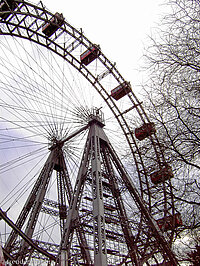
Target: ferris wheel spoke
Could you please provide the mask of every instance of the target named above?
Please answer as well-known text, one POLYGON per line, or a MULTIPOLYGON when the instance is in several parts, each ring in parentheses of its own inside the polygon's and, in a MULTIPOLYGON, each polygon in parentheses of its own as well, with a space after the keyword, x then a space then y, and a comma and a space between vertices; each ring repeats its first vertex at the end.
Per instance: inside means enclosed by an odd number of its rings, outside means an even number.
MULTIPOLYGON (((20 73, 20 79, 23 75, 25 76, 24 80, 27 84, 29 88, 30 85, 30 91, 28 94, 27 90, 27 86, 22 92, 20 88, 16 88, 16 95, 22 96, 22 100, 23 98, 26 100, 23 104, 23 107, 27 102, 28 98, 29 102, 34 104, 36 103, 36 107, 41 107, 39 110, 42 108, 44 111, 44 107, 46 110, 48 105, 49 115, 48 112, 46 117, 45 115, 45 111, 41 112, 41 119, 47 118, 47 122, 49 120, 48 116, 53 118, 53 122, 56 126, 56 113, 61 113, 62 111, 63 104, 64 98, 67 94, 65 94, 56 90, 57 85, 56 87, 55 81, 52 86, 50 83, 51 88, 53 86, 54 93, 52 92, 48 92, 48 96, 45 92, 46 90, 45 86, 43 89, 40 88, 38 92, 38 87, 42 87, 40 86, 42 85, 37 83, 35 78, 31 83, 30 74, 22 73, 22 76, 20 73), (61 99, 62 103, 56 102, 57 99, 55 95, 55 91, 59 92, 58 93, 58 97, 60 94, 63 98, 61 99), (34 90, 32 90, 33 84, 37 84, 35 85, 34 86, 34 90), (21 92, 21 95, 17 94, 21 92), (40 93, 40 97, 39 99, 39 94, 37 93, 40 93), (60 107, 61 105, 60 110, 59 109, 59 105, 60 107), (24 92, 25 96, 23 97, 24 92), (36 90, 37 88, 37 92, 35 92, 36 90), (53 102, 52 100, 53 97, 53 102)), ((44 76, 47 76, 47 72, 43 70, 42 70, 43 74, 39 76, 40 80, 42 80, 45 85, 47 83, 44 76)), ((26 63, 27 67, 32 70, 31 66, 26 63)), ((33 115, 35 113, 32 113, 29 109, 29 113, 33 115)), ((36 109, 33 105, 32 110, 36 109)), ((39 65, 37 68, 42 69, 39 65)), ((51 82, 53 82, 52 78, 50 77, 51 82)), ((24 52, 27 53, 25 49, 24 47, 24 52)), ((21 98, 17 97, 18 98, 21 102, 21 98)), ((62 72, 61 76, 64 76, 62 72)), ((63 87, 67 87, 64 85, 63 83, 63 87)), ((62 117, 63 120, 66 117, 62 117)), ((27 109, 26 105, 24 108, 27 109)), ((11 85, 12 89, 14 88, 11 85)), ((54 70, 54 74, 56 74, 55 72, 54 70)), ((24 59, 23 62, 24 64, 24 59)), ((13 89, 12 92, 13 94, 13 89)))
MULTIPOLYGON (((70 265, 76 261, 93 265, 97 258, 96 254, 106 260, 105 264, 141 263, 176 262, 167 243, 171 245, 176 227, 180 221, 175 209, 171 179, 173 175, 167 165, 163 150, 156 135, 156 130, 146 114, 142 102, 138 100, 131 87, 130 83, 124 79, 117 69, 115 64, 104 55, 99 46, 89 41, 83 33, 66 22, 62 14, 48 12, 41 2, 37 6, 28 2, 12 0, 2 0, 0 7, 0 28, 1 32, 0 45, 0 89, 1 93, 0 106, 0 137, 1 181, 4 188, 11 187, 2 192, 2 205, 13 216, 21 210, 17 223, 19 228, 25 232, 42 247, 55 248, 54 253, 58 260, 61 249, 65 250, 60 242, 62 232, 68 232, 68 261, 70 265), (73 206, 74 214, 70 208, 70 199, 76 197, 77 206, 73 206), (98 125, 93 133, 89 133, 94 124, 98 125), (137 195, 133 196, 133 187, 137 188, 137 195), (103 230, 101 235, 96 230, 98 226, 103 230), (78 196, 76 188, 83 185, 78 196), (94 166, 94 152, 98 155, 94 166), (84 182, 77 185, 77 177, 84 182), (102 247, 97 244, 97 238, 101 240, 102 247), (106 139, 101 129, 105 126, 106 139), (89 154, 85 157, 85 148, 86 146, 89 154), (97 208, 101 218, 96 216, 97 208), (97 186, 101 190, 97 196, 97 186), (85 163, 80 159, 87 157, 85 163), (96 203, 95 194, 100 203, 96 203), (25 201, 25 193, 29 198, 25 201), (105 250, 99 253, 101 247, 105 250), (104 120, 102 111, 106 115, 104 120), (71 214, 72 220, 68 221, 71 214), (113 147, 110 151, 107 147, 113 147), (154 242, 160 242, 161 246, 154 242), (81 171, 84 175, 80 176, 81 171)), ((11 232, 5 245, 13 256, 34 262, 45 258, 15 233, 11 232)))
MULTIPOLYGON (((44 153, 44 148, 37 150, 36 150, 30 153, 24 154, 23 156, 19 157, 16 158, 10 161, 6 162, 2 164, 1 165, 0 170, 1 168, 0 172, 3 173, 7 171, 9 171, 14 168, 22 165, 37 158, 38 158, 38 156, 42 156, 44 153), (42 151, 42 154, 41 155, 38 153, 41 153, 42 151)), ((46 154, 46 151, 45 152, 46 154)))

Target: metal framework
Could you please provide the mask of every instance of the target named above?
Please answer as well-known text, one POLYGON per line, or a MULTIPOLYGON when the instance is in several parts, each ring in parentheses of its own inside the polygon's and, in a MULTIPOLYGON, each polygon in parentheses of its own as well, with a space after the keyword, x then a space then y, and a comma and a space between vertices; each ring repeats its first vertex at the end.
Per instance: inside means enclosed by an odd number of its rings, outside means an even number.
MULTIPOLYGON (((142 243, 142 239, 136 241, 132 231, 137 230, 130 218, 123 201, 123 196, 122 183, 128 191, 130 199, 128 200, 135 202, 139 212, 143 213, 144 221, 148 227, 148 233, 159 242, 153 247, 148 247, 149 250, 146 256, 151 256, 155 251, 155 246, 159 253, 163 254, 175 266, 177 263, 176 259, 158 226, 145 205, 145 204, 109 141, 103 130, 104 124, 102 113, 98 109, 94 109, 87 127, 85 126, 64 140, 55 142, 50 148, 50 154, 33 188, 15 225, 8 223, 14 228, 4 248, 8 254, 16 260, 25 261, 29 260, 33 254, 35 247, 28 239, 32 239, 36 223, 44 201, 50 178, 54 169, 57 173, 58 193, 58 206, 61 226, 62 239, 56 256, 43 252, 41 253, 54 260, 60 265, 71 265, 76 260, 81 262, 85 265, 108 265, 108 261, 121 263, 125 262, 134 265, 140 265, 143 258, 143 246, 138 246, 138 243, 142 243), (89 131, 86 143, 74 190, 72 191, 71 183, 68 175, 62 149, 65 142, 78 134, 89 126, 89 131), (21 229, 25 222, 29 214, 29 217, 24 234, 26 236, 19 244, 17 238, 21 229), (73 252, 75 246, 73 242, 74 231, 76 231, 78 243, 76 245, 77 253, 73 252), (85 203, 85 199, 92 202, 92 209, 89 209, 85 203), (116 242, 120 242, 124 248, 123 252, 116 246, 116 242), (93 247, 89 241, 91 234, 93 237, 93 247), (68 208, 64 197, 67 196, 69 206, 68 208), (92 259, 89 250, 93 250, 94 254, 92 259), (117 253, 118 261, 114 258, 117 253), (114 225, 110 231, 110 224, 114 225), (85 215, 81 215, 81 211, 85 213, 85 215), (91 188, 88 190, 88 183, 91 188), (90 230, 84 230, 89 227, 90 230)), ((1 217, 7 219, 5 215, 1 212, 1 217)), ((46 201, 47 203, 56 206, 50 201, 46 201)), ((43 211, 48 211, 43 206, 43 211)))
POLYGON ((169 215, 174 215, 175 211, 171 181, 167 180, 156 186, 150 182, 149 175, 152 171, 161 169, 166 163, 161 146, 155 134, 142 142, 138 142, 134 136, 134 129, 136 125, 131 117, 135 117, 142 123, 150 122, 140 102, 131 90, 126 96, 126 105, 120 105, 113 99, 105 85, 108 77, 113 79, 113 83, 118 86, 126 81, 118 71, 114 63, 110 62, 105 55, 101 52, 96 60, 101 65, 99 72, 83 65, 77 52, 79 48, 89 49, 93 44, 84 36, 83 32, 76 29, 64 21, 51 36, 47 36, 42 32, 42 28, 45 23, 49 23, 54 15, 45 8, 41 2, 38 6, 25 1, 10 1, 2 0, 1 3, 7 6, 6 10, 0 11, 0 31, 2 35, 25 39, 44 47, 51 51, 75 68, 88 81, 104 100, 120 127, 122 132, 126 139, 134 165, 134 177, 137 173, 137 188, 103 130, 104 120, 101 112, 97 109, 93 109, 89 116, 86 124, 82 127, 63 139, 55 139, 50 148, 50 154, 19 216, 15 226, 1 210, 0 216, 13 228, 4 248, 6 254, 15 259, 28 260, 32 257, 41 259, 45 258, 61 265, 138 265, 165 262, 169 262, 173 265, 177 265, 176 259, 170 248, 175 228, 166 232, 161 232, 155 220, 162 218, 166 220, 169 215), (89 128, 89 131, 75 185, 73 190, 65 160, 63 146, 71 139, 89 128), (56 246, 50 243, 34 240, 33 236, 37 221, 41 212, 55 216, 59 216, 62 239, 60 245, 56 246), (58 203, 54 203, 45 198, 52 172, 57 172, 58 203), (57 209, 48 208, 49 204, 57 209), (131 207, 127 205, 127 196, 131 207), (27 228, 22 232, 23 227, 27 228), (14 8, 10 3, 14 4, 14 8))

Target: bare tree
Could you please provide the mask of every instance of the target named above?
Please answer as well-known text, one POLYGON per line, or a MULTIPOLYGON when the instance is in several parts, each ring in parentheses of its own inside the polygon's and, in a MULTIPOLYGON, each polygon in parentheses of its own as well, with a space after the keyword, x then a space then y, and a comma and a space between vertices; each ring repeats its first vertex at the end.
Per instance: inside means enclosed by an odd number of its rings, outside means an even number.
POLYGON ((173 167, 176 174, 176 178, 174 182, 175 199, 177 200, 178 208, 183 214, 183 218, 185 225, 185 229, 197 230, 200 225, 200 162, 199 158, 200 152, 200 84, 200 0, 168 0, 169 14, 163 18, 162 24, 150 38, 150 45, 147 49, 145 57, 146 61, 145 66, 149 79, 144 86, 145 101, 152 121, 156 122, 157 132, 162 140, 163 148, 169 161, 173 167))

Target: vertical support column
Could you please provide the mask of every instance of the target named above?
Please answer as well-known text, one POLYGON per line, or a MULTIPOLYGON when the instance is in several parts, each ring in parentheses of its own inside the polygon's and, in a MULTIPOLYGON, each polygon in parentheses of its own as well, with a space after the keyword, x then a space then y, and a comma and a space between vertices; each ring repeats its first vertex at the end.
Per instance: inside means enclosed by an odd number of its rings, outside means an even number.
POLYGON ((117 180, 114 174, 114 170, 111 161, 109 154, 109 151, 105 144, 101 146, 101 151, 104 162, 104 164, 110 184, 112 184, 111 189, 117 208, 118 214, 120 221, 122 230, 124 234, 124 236, 129 252, 131 260, 133 265, 138 266, 139 264, 136 250, 136 246, 134 237, 132 233, 128 219, 128 218, 121 195, 117 180))
MULTIPOLYGON (((61 266, 65 265, 63 266, 69 265, 70 253, 71 244, 73 236, 74 230, 77 228, 79 220, 78 211, 85 183, 85 181, 87 174, 90 157, 90 134, 89 134, 86 142, 81 162, 73 194, 71 198, 69 209, 66 221, 62 239, 61 238, 60 248, 58 252, 57 260, 60 266, 61 258, 63 261, 63 255, 65 258, 65 264, 61 265, 61 266)), ((86 254, 86 258, 89 263, 91 259, 88 251, 86 254)))
POLYGON ((58 197, 59 211, 60 223, 61 235, 62 237, 65 221, 66 221, 67 213, 67 209, 66 205, 65 194, 64 181, 62 177, 62 172, 60 171, 58 172, 57 173, 57 183, 58 197))
POLYGON ((68 266, 68 254, 67 250, 63 250, 61 251, 60 260, 60 264, 58 265, 63 266, 68 266))
POLYGON ((92 173, 92 179, 93 201, 93 206, 94 228, 94 265, 102 266, 106 266, 107 264, 107 257, 106 242, 105 227, 104 206, 103 202, 102 181, 101 169, 100 152, 100 139, 99 139, 97 126, 94 124, 92 127, 93 130, 91 140, 91 147, 92 155, 91 159, 92 173))
MULTIPOLYGON (((39 216, 40 210, 41 212, 42 203, 44 199, 48 186, 55 164, 57 151, 54 149, 51 153, 40 174, 42 178, 41 177, 41 182, 39 187, 34 201, 32 207, 28 221, 26 226, 25 233, 29 238, 32 238, 35 228, 39 216)), ((32 252, 28 251, 29 245, 24 239, 21 244, 21 245, 18 256, 18 260, 23 260, 27 255, 27 253, 31 253, 32 252)))
MULTIPOLYGON (((43 168, 30 194, 17 220, 16 225, 19 229, 21 229, 27 219, 27 218, 30 212, 31 213, 26 228, 31 228, 30 229, 28 233, 26 229, 26 234, 30 237, 32 237, 32 234, 34 230, 35 224, 37 220, 38 215, 41 208, 41 203, 44 196, 40 197, 41 193, 44 195, 47 187, 50 176, 53 170, 54 163, 53 163, 55 155, 55 151, 52 151, 47 159, 43 168)), ((7 241, 5 246, 5 250, 9 253, 11 253, 13 249, 14 249, 16 244, 15 242, 19 234, 15 231, 13 229, 7 241)), ((20 251, 23 256, 24 251, 23 253, 22 251, 22 247, 21 247, 20 251)), ((23 241, 23 244, 27 246, 27 243, 23 241)))
MULTIPOLYGON (((70 181, 67 169, 64 158, 63 153, 61 153, 59 157, 60 172, 57 173, 58 177, 58 187, 60 187, 60 192, 58 192, 59 197, 59 203, 60 205, 65 207, 63 210, 64 212, 64 217, 60 216, 60 218, 64 218, 60 220, 61 224, 65 224, 67 218, 67 214, 65 218, 65 216, 66 206, 64 192, 65 189, 68 200, 69 205, 73 195, 71 181, 70 181)), ((80 222, 80 218, 78 216, 77 221, 78 225, 76 229, 79 243, 82 248, 81 249, 82 257, 87 265, 91 265, 91 259, 89 251, 89 249, 85 234, 82 226, 80 222)), ((63 250, 61 254, 61 266, 66 266, 68 262, 68 254, 66 250, 63 250)), ((63 225, 62 232, 62 236, 64 227, 63 225)))

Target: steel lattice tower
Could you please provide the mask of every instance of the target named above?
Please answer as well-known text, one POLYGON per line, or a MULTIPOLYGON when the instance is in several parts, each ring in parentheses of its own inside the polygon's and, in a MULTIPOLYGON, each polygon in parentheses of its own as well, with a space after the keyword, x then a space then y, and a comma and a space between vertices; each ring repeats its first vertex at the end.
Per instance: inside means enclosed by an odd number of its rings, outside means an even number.
MULTIPOLYGON (((145 205, 121 161, 112 147, 106 135, 103 130, 104 125, 103 114, 97 109, 93 109, 89 119, 88 125, 60 142, 55 140, 50 148, 51 152, 32 190, 16 223, 17 228, 21 229, 29 215, 28 221, 26 225, 25 235, 31 240, 39 214, 42 209, 42 203, 44 200, 50 178, 53 170, 57 171, 58 200, 59 214, 62 231, 62 239, 56 260, 59 265, 73 265, 73 263, 80 261, 85 265, 108 265, 108 256, 113 257, 117 256, 125 262, 134 265, 140 265, 142 250, 144 247, 138 245, 139 241, 134 239, 133 230, 134 232, 133 224, 127 211, 123 201, 123 193, 124 189, 128 191, 130 196, 130 203, 133 199, 140 211, 144 216, 144 220, 147 225, 148 232, 159 241, 158 251, 172 263, 176 266, 176 260, 174 256, 157 225, 145 205), (89 131, 83 154, 74 190, 72 190, 72 186, 68 175, 62 150, 64 143, 79 133, 89 127, 89 131), (68 204, 68 208, 65 196, 67 196, 68 204), (94 255, 91 255, 91 249, 94 255)), ((19 245, 17 238, 17 233, 14 229, 9 238, 5 247, 6 252, 10 254, 18 260, 25 260, 31 256, 34 250, 24 239, 19 245)), ((110 257, 110 261, 115 260, 110 257)))

